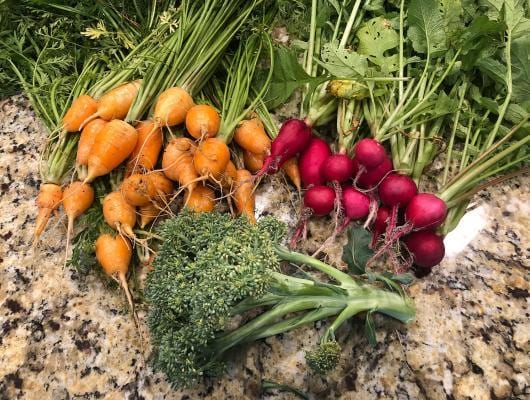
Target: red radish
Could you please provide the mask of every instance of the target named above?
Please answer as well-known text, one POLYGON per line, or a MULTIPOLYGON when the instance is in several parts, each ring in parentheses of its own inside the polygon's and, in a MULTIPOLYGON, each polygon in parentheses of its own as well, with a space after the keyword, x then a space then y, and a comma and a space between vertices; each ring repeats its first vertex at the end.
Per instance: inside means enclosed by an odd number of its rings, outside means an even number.
POLYGON ((386 205, 390 207, 399 206, 406 206, 417 193, 417 187, 414 181, 409 177, 405 175, 395 173, 387 176, 381 183, 379 187, 379 196, 381 201, 386 205))
POLYGON ((372 169, 366 170, 367 169, 361 170, 358 164, 358 160, 354 157, 354 170, 358 170, 356 178, 356 183, 362 188, 368 189, 377 186, 382 179, 389 173, 391 172, 393 168, 391 160, 389 158, 385 158, 381 164, 376 167, 372 169))
POLYGON ((304 121, 297 119, 291 119, 284 122, 279 131, 278 135, 273 141, 271 145, 270 154, 264 161, 262 168, 257 172, 256 176, 259 177, 266 174, 271 174, 277 172, 284 162, 301 152, 308 146, 312 136, 311 129, 304 121))
POLYGON ((328 214, 332 211, 334 207, 335 195, 335 191, 331 188, 327 186, 314 186, 307 190, 304 196, 304 206, 312 211, 312 215, 323 216, 328 214))
POLYGON ((445 220, 447 212, 447 207, 444 201, 433 194, 427 193, 420 193, 414 196, 407 206, 405 213, 406 222, 411 224, 413 230, 430 229, 440 226, 445 220))
POLYGON ((345 216, 344 221, 340 230, 343 230, 351 221, 356 220, 362 219, 368 216, 370 211, 370 198, 365 194, 361 192, 350 186, 342 187, 342 203, 344 208, 345 216))
POLYGON ((414 232, 404 238, 403 241, 413 258, 415 264, 422 268, 430 269, 441 262, 445 254, 445 249, 442 237, 431 231, 421 231, 419 232, 414 232))
POLYGON ((300 236, 305 235, 308 220, 312 215, 319 216, 324 216, 330 213, 334 209, 335 205, 336 191, 329 187, 320 185, 322 186, 313 186, 306 191, 304 195, 304 208, 296 230, 291 239, 290 244, 291 248, 295 246, 300 236))
POLYGON ((376 167, 382 163, 387 157, 386 152, 383 146, 377 141, 369 138, 366 138, 361 140, 356 144, 354 152, 355 152, 355 157, 359 163, 364 166, 368 169, 372 169, 376 167))
POLYGON ((324 177, 327 181, 331 181, 341 183, 345 182, 350 179, 351 179, 354 171, 354 163, 351 158, 344 154, 334 154, 326 159, 323 166, 323 173, 324 177))
POLYGON ((299 168, 302 181, 305 187, 318 186, 323 185, 325 181, 323 174, 323 165, 326 161, 327 158, 331 156, 331 150, 327 142, 319 138, 314 137, 310 142, 308 146, 301 155, 299 159, 299 168))

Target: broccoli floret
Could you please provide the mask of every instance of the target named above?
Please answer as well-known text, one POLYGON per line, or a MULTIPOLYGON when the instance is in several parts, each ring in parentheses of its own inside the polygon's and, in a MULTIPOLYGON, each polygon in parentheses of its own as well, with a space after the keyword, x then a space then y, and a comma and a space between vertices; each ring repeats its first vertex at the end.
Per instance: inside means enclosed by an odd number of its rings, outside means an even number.
POLYGON ((318 344, 315 349, 307 352, 305 356, 307 364, 314 372, 323 375, 336 368, 340 360, 341 354, 341 346, 334 340, 318 344))
MULTIPOLYGON (((194 214, 184 211, 175 218, 164 223, 159 232, 162 242, 146 282, 145 295, 150 304, 149 326, 155 350, 154 367, 165 372, 175 387, 190 386, 205 376, 216 376, 223 373, 223 357, 227 351, 239 345, 283 332, 329 317, 336 316, 325 337, 333 338, 332 333, 345 321, 358 312, 376 309, 405 321, 412 317, 413 309, 402 297, 355 281, 348 275, 312 257, 291 251, 278 244, 285 233, 285 225, 272 218, 267 218, 255 225, 250 224, 246 218, 232 218, 226 214, 212 213, 194 214), (337 283, 326 283, 293 277, 280 273, 280 260, 307 265, 327 274, 337 283), (236 329, 228 329, 234 322, 233 318, 252 310, 254 316, 236 329)), ((340 356, 338 343, 324 345, 309 358, 324 371, 337 363, 340 356)))

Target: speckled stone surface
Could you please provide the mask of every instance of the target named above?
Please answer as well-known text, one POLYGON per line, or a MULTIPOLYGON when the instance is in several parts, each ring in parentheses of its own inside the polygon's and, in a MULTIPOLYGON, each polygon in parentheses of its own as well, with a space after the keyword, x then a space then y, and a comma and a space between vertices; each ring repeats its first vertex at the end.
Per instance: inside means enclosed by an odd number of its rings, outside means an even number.
MULTIPOLYGON (((234 355, 239 367, 231 367, 223 380, 207 382, 195 390, 173 391, 162 376, 149 368, 149 345, 143 342, 126 310, 123 296, 95 273, 84 276, 63 268, 65 220, 59 216, 54 217, 40 247, 32 252, 31 245, 35 211, 34 201, 39 183, 37 154, 44 141, 44 131, 22 96, 16 96, 1 104, 0 115, 0 306, 0 400, 13 399, 295 399, 294 394, 274 392, 260 393, 260 381, 266 379, 296 387, 316 399, 530 399, 530 317, 529 305, 530 231, 530 179, 522 178, 483 193, 477 199, 474 211, 464 223, 468 230, 452 237, 450 254, 432 274, 412 285, 409 291, 418 308, 416 321, 406 327, 378 317, 377 346, 371 349, 362 333, 362 320, 354 321, 351 327, 339 331, 339 339, 344 342, 344 354, 339 368, 325 379, 308 373, 303 353, 316 342, 321 329, 305 328, 260 342, 234 355)), ((323 220, 310 223, 310 234, 317 238, 326 234, 323 220)), ((279 181, 274 182, 264 190, 289 200, 279 181)), ((261 198, 259 210, 277 209, 276 202, 261 198)), ((328 250, 332 259, 336 259, 344 237, 328 250)), ((314 250, 320 242, 309 237, 305 251, 314 250)), ((139 304, 141 321, 145 320, 145 310, 139 304)), ((286 212, 293 212, 287 201, 283 206, 286 212)))

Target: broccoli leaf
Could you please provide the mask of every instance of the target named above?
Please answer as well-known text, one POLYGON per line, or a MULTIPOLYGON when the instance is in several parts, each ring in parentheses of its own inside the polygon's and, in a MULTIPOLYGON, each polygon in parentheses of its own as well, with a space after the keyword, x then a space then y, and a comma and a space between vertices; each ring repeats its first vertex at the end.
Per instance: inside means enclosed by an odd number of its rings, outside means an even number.
POLYGON ((377 17, 368 21, 360 27, 356 34, 359 41, 359 45, 358 49, 359 53, 368 56, 371 62, 379 66, 384 73, 396 71, 399 67, 397 54, 389 55, 384 55, 388 51, 399 47, 399 35, 397 31, 393 29, 389 20, 383 17, 377 17))
POLYGON ((340 48, 337 41, 327 43, 322 47, 321 54, 322 62, 319 63, 335 77, 346 78, 356 78, 365 76, 367 68, 367 58, 355 52, 340 48))
POLYGON ((364 274, 366 270, 366 264, 373 254, 373 250, 369 247, 371 240, 371 236, 369 232, 360 225, 355 225, 347 231, 348 241, 343 249, 342 260, 347 264, 350 271, 355 274, 364 274))
POLYGON ((274 52, 274 57, 275 63, 271 81, 269 85, 269 89, 264 97, 264 101, 269 109, 275 108, 284 103, 293 93, 297 89, 305 84, 309 84, 314 87, 325 80, 325 77, 313 77, 307 74, 299 63, 295 52, 284 47, 277 47, 274 52))
POLYGON ((439 2, 435 0, 412 0, 409 5, 408 10, 408 21, 409 25, 408 36, 412 43, 414 50, 420 53, 426 53, 435 56, 443 54, 446 49, 446 34, 444 29, 445 23, 439 2))

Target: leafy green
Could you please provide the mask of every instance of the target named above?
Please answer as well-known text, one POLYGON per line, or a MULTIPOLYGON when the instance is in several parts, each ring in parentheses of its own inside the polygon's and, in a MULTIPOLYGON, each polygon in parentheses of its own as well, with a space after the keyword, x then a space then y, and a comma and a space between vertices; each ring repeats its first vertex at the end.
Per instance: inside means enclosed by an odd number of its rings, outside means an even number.
POLYGON ((447 49, 446 44, 445 21, 437 0, 410 0, 407 11, 409 28, 408 31, 408 36, 412 43, 413 48, 416 52, 429 54, 434 57, 442 54, 447 49))
POLYGON ((348 229, 347 233, 348 241, 343 250, 342 259, 348 266, 349 270, 355 274, 364 274, 366 271, 366 267, 367 261, 373 256, 373 251, 370 247, 371 237, 370 233, 360 225, 354 225, 348 229))
POLYGON ((343 78, 356 78, 365 76, 367 69, 367 58, 361 54, 339 47, 338 41, 324 44, 321 51, 322 66, 331 74, 336 77, 343 78))
POLYGON ((393 54, 389 55, 388 51, 398 48, 399 42, 399 35, 393 27, 388 19, 380 16, 366 21, 358 30, 356 34, 359 41, 358 52, 369 57, 370 61, 379 66, 384 74, 398 70, 398 54, 393 54))

